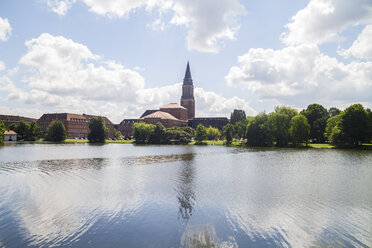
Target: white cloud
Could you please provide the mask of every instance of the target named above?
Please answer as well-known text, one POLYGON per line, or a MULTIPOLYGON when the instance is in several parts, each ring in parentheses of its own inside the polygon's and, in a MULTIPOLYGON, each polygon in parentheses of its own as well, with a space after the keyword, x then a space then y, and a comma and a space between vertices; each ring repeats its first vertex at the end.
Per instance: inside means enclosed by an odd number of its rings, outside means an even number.
MULTIPOLYGON (((118 123, 125 118, 137 118, 147 109, 156 109, 171 102, 179 102, 181 95, 181 83, 154 88, 146 88, 144 78, 136 71, 124 68, 121 64, 111 61, 104 60, 90 51, 86 46, 60 36, 54 36, 45 33, 25 43, 28 49, 27 53, 19 60, 19 68, 8 70, 6 74, 0 77, 0 92, 5 92, 8 96, 2 100, 7 103, 16 102, 30 106, 39 106, 51 112, 65 112, 94 114, 108 116, 113 122, 118 123), (23 85, 16 85, 11 78, 23 75, 23 85)), ((196 87, 195 91, 197 116, 228 116, 234 108, 244 109, 248 114, 254 114, 255 110, 251 109, 248 102, 237 97, 227 98, 210 91, 206 91, 196 87)), ((30 117, 40 117, 34 115, 30 117)))
POLYGON ((348 64, 343 64, 336 59, 328 56, 321 53, 316 45, 302 45, 294 47, 288 47, 281 50, 263 49, 250 49, 248 53, 242 56, 238 57, 239 65, 231 68, 226 78, 228 85, 236 87, 243 87, 256 94, 262 99, 272 99, 287 104, 303 105, 313 102, 327 102, 331 104, 337 103, 340 104, 344 103, 367 102, 372 103, 372 62, 352 62, 348 64))
POLYGON ((367 25, 364 29, 360 34, 357 39, 348 50, 341 50, 340 49, 339 54, 345 57, 349 57, 351 55, 357 58, 364 59, 372 60, 372 25, 367 25))
POLYGON ((0 17, 0 41, 7 41, 9 39, 11 32, 12 29, 10 24, 7 18, 4 19, 0 17))
MULTIPOLYGON (((81 0, 89 7, 89 11, 101 15, 111 17, 126 18, 139 9, 144 8, 150 13, 157 11, 158 16, 150 26, 155 30, 164 30, 166 23, 163 19, 163 14, 172 11, 173 15, 169 23, 175 25, 184 26, 188 28, 188 32, 186 37, 188 49, 204 52, 211 52, 215 53, 220 50, 224 40, 233 40, 238 29, 237 17, 241 15, 245 14, 245 8, 236 0, 205 0, 201 1, 197 0, 140 0, 136 1, 130 0, 112 0, 108 1, 96 0, 81 0)), ((49 7, 58 14, 64 15, 66 12, 76 0, 46 0, 49 7)))
POLYGON ((288 45, 308 44, 309 43, 317 44, 332 41, 342 40, 344 38, 340 36, 341 32, 350 26, 362 24, 368 24, 372 22, 372 1, 368 0, 311 0, 307 6, 303 10, 298 11, 296 15, 292 17, 291 22, 286 25, 287 32, 282 34, 281 37, 282 41, 288 45))
POLYGON ((2 71, 6 69, 5 63, 1 61, 0 62, 0 71, 2 71))

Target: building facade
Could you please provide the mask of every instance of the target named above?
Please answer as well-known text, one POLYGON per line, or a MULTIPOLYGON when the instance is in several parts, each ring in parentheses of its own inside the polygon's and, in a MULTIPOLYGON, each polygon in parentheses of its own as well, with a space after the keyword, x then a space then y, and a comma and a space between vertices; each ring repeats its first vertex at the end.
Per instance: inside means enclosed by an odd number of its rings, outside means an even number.
MULTIPOLYGON (((67 138, 87 138, 90 131, 89 128, 89 120, 97 116, 84 114, 82 115, 78 114, 66 113, 49 113, 45 114, 37 121, 42 131, 44 137, 46 136, 47 132, 49 126, 53 120, 60 120, 64 125, 66 130, 66 134, 67 138)), ((106 117, 101 117, 104 119, 106 127, 108 128, 108 138, 113 138, 113 134, 114 126, 112 122, 106 117)))
POLYGON ((5 141, 17 141, 17 133, 11 130, 6 130, 5 132, 4 130, 3 139, 5 141))
POLYGON ((129 138, 132 137, 132 130, 133 124, 138 122, 138 119, 125 119, 118 125, 117 130, 120 131, 125 138, 129 138))

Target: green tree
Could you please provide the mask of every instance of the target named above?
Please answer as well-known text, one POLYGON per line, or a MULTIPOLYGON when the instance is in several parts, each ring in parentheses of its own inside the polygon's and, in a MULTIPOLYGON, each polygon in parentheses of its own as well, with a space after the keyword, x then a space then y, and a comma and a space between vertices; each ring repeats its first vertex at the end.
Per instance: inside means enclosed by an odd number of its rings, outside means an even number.
POLYGON ((61 142, 59 141, 64 141, 66 138, 66 130, 63 123, 59 120, 53 120, 49 126, 48 128, 47 135, 46 139, 50 141, 61 142))
POLYGON ((291 137, 292 143, 293 146, 298 147, 301 143, 305 142, 307 146, 310 132, 310 126, 308 123, 307 119, 304 115, 300 114, 298 114, 291 119, 289 132, 291 137))
POLYGON ((27 135, 29 132, 30 125, 24 121, 22 119, 19 124, 17 126, 15 131, 17 134, 17 139, 20 140, 27 138, 27 135))
POLYGON ((122 133, 116 129, 114 129, 113 136, 114 134, 114 138, 116 138, 116 139, 122 136, 122 133))
POLYGON ((190 127, 170 127, 172 128, 167 128, 167 134, 169 141, 175 142, 178 143, 187 143, 191 142, 191 141, 194 136, 194 129, 193 129, 190 127))
POLYGON ((370 141, 369 122, 368 113, 361 104, 354 104, 345 109, 342 116, 341 126, 341 130, 344 136, 347 143, 353 145, 363 145, 361 144, 370 141))
POLYGON ((42 132, 40 127, 36 122, 32 122, 29 127, 28 130, 27 134, 25 138, 25 140, 30 141, 34 141, 38 140, 41 136, 42 132))
POLYGON ((265 113, 261 113, 249 121, 246 131, 247 145, 254 146, 268 146, 272 145, 273 142, 272 137, 269 133, 267 122, 268 122, 268 115, 265 113))
POLYGON ((207 129, 207 134, 208 140, 218 140, 220 138, 221 134, 219 130, 217 129, 219 128, 215 128, 211 126, 210 125, 207 129))
MULTIPOLYGON (((325 138, 324 135, 328 117, 328 111, 322 105, 318 104, 310 104, 307 108, 307 109, 302 111, 301 114, 303 114, 308 120, 308 122, 310 126, 310 139, 314 142, 321 142, 321 143, 325 142, 325 138)), ((338 110, 332 109, 332 114, 336 113, 337 111, 338 110)))
POLYGON ((133 136, 137 144, 138 143, 145 143, 148 139, 150 135, 155 127, 154 125, 145 123, 146 122, 138 122, 133 124, 133 136))
POLYGON ((4 144, 3 143, 3 137, 5 129, 4 123, 1 121, 0 122, 0 145, 4 144))
POLYGON ((231 143, 233 139, 233 132, 234 128, 233 125, 229 124, 228 124, 223 127, 223 135, 226 140, 227 144, 231 144, 231 143))
POLYGON ((231 113, 230 118, 230 124, 234 124, 239 121, 242 120, 246 119, 246 115, 244 110, 240 110, 234 109, 235 110, 231 113))
POLYGON ((279 147, 283 147, 287 146, 290 140, 290 136, 289 132, 290 124, 291 119, 296 115, 297 115, 297 110, 294 109, 286 106, 275 107, 275 112, 271 113, 268 115, 268 119, 266 125, 267 125, 266 129, 269 130, 269 134, 275 142, 275 145, 279 147))
POLYGON ((88 139, 90 143, 104 143, 108 133, 108 128, 106 128, 104 119, 102 117, 98 116, 96 117, 94 117, 89 120, 89 126, 90 132, 88 135, 88 139))
POLYGON ((334 116, 338 115, 342 112, 337 108, 335 107, 331 107, 328 111, 328 118, 330 118, 334 116))
POLYGON ((325 135, 326 139, 331 143, 339 146, 343 144, 343 138, 341 130, 342 120, 342 115, 344 114, 338 114, 328 119, 327 122, 326 130, 325 135))
POLYGON ((195 137, 196 143, 201 143, 208 138, 207 135, 207 129, 201 124, 199 124, 196 129, 195 137))
POLYGON ((169 143, 169 140, 167 132, 164 126, 159 122, 157 122, 154 129, 153 130, 150 134, 148 139, 150 144, 165 144, 169 143))
POLYGON ((240 139, 245 137, 246 128, 248 124, 250 118, 251 120, 252 118, 253 117, 248 117, 244 119, 237 122, 233 125, 233 136, 236 138, 240 139))

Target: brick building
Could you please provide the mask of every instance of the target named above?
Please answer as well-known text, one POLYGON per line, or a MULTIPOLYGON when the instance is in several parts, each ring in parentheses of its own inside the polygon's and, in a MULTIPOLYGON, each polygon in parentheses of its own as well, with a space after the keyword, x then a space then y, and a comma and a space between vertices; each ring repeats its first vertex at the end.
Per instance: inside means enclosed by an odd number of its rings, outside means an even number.
POLYGON ((189 126, 195 129, 200 124, 201 124, 206 127, 207 127, 211 126, 220 129, 221 131, 223 127, 229 123, 229 122, 228 118, 224 117, 202 117, 198 118, 195 118, 188 120, 188 126, 189 126))
POLYGON ((138 122, 138 119, 125 119, 118 125, 117 130, 120 131, 125 138, 128 138, 132 136, 132 127, 134 123, 138 122))
POLYGON ((31 124, 33 122, 37 122, 37 119, 20 116, 6 115, 0 115, 0 122, 2 121, 6 127, 10 126, 12 124, 16 124, 18 125, 22 120, 29 124, 31 124))
MULTIPOLYGON (((67 138, 87 138, 90 131, 89 128, 89 120, 97 116, 84 114, 82 115, 78 114, 66 113, 49 113, 45 114, 37 121, 40 126, 44 136, 46 135, 49 126, 53 120, 60 120, 64 125, 66 130, 66 134, 67 138)), ((106 127, 108 128, 108 138, 113 138, 113 134, 114 126, 112 122, 106 117, 101 117, 104 119, 106 127)))

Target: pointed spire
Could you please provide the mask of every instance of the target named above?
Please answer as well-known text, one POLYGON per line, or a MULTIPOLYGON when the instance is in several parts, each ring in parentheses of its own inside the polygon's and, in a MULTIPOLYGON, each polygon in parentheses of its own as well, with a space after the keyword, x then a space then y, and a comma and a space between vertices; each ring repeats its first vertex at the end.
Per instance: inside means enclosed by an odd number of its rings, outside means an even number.
POLYGON ((189 62, 188 60, 187 65, 186 71, 185 73, 184 82, 192 82, 192 79, 190 69, 189 62))

